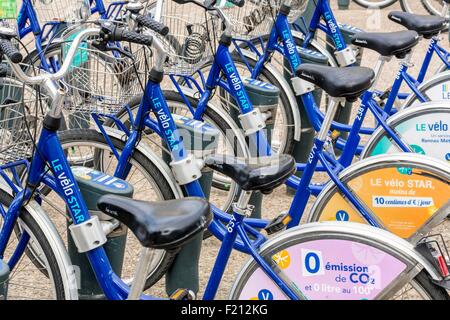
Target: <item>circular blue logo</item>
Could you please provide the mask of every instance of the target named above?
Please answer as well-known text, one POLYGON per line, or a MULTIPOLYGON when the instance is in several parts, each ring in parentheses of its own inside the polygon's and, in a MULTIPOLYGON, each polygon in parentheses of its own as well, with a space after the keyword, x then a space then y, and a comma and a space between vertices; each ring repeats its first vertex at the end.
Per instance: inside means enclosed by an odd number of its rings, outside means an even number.
POLYGON ((446 160, 449 161, 450 161, 450 153, 447 153, 445 157, 446 160))
POLYGON ((273 295, 269 290, 265 289, 262 289, 258 294, 258 299, 261 300, 272 300, 274 299, 273 295))
POLYGON ((349 215, 346 211, 342 210, 341 210, 336 213, 336 220, 339 221, 349 221, 349 215))

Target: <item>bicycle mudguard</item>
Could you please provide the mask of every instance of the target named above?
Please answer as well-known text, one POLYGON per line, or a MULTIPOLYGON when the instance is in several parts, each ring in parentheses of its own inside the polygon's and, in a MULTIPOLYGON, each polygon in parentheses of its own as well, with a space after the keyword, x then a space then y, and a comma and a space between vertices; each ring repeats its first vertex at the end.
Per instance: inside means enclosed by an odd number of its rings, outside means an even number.
MULTIPOLYGON (((66 266, 63 270, 64 274, 61 274, 61 277, 64 282, 64 288, 66 288, 65 297, 69 300, 78 300, 78 283, 76 271, 72 264, 64 243, 54 224, 49 218, 47 214, 35 200, 30 200, 24 208, 33 218, 38 225, 42 232, 46 234, 48 239, 52 239, 50 244, 57 260, 60 265, 66 266)), ((0 190, 3 191, 14 198, 14 192, 4 179, 0 177, 0 190)))
MULTIPOLYGON (((417 153, 426 155, 444 161, 450 162, 450 105, 445 102, 442 101, 438 102, 431 102, 405 109, 390 117, 387 122, 388 126, 394 129, 405 142, 417 153)), ((402 151, 389 137, 389 136, 381 126, 372 135, 361 155, 361 160, 376 155, 397 153, 402 151)))
MULTIPOLYGON (((317 40, 313 39, 311 42, 311 46, 317 51, 328 58, 329 65, 333 67, 337 67, 339 66, 335 56, 327 50, 327 48, 321 45, 317 40)), ((305 35, 301 32, 295 30, 291 30, 293 38, 297 38, 303 41, 305 40, 305 35)))
MULTIPOLYGON (((172 172, 169 166, 165 163, 161 157, 157 155, 154 151, 143 143, 141 143, 136 146, 136 149, 140 152, 159 169, 161 173, 169 184, 174 194, 177 199, 184 197, 183 193, 180 187, 176 182, 172 172)), ((119 130, 104 126, 103 128, 108 136, 115 138, 119 140, 124 141, 124 132, 119 130)), ((97 126, 96 129, 100 134, 101 132, 97 126)))
MULTIPOLYGON (((450 100, 450 70, 441 73, 436 75, 423 83, 418 87, 418 91, 420 92, 432 102, 435 101, 439 101, 443 100, 448 101, 450 100)), ((414 94, 410 94, 404 103, 401 109, 404 109, 415 106, 416 106, 422 103, 416 98, 418 97, 414 94)))
MULTIPOLYGON (((384 230, 356 223, 323 222, 307 224, 290 229, 269 240, 260 250, 260 254, 268 261, 272 260, 274 268, 287 283, 296 288, 300 299, 364 300, 388 298, 412 280, 424 268, 436 282, 443 279, 430 262, 423 257, 410 243, 384 230)), ((238 276, 230 294, 230 299, 257 300, 283 300, 287 298, 279 288, 258 266, 252 258, 244 267, 238 276)))
MULTIPOLYGON (((360 161, 346 169, 340 174, 339 178, 355 196, 367 209, 371 216, 381 227, 410 242, 415 245, 433 228, 443 221, 450 213, 450 167, 447 163, 422 155, 411 153, 398 153, 371 157, 360 161)), ((349 200, 344 198, 334 183, 330 182, 319 195, 308 217, 308 222, 325 221, 346 221, 362 223, 368 223, 363 217, 352 205, 349 200)))

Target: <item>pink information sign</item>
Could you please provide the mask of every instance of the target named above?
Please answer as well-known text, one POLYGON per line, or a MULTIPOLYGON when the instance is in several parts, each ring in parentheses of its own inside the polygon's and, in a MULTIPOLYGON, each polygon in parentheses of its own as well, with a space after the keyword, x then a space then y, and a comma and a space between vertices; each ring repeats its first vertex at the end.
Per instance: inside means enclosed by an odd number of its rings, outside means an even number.
MULTIPOLYGON (((405 270, 406 266, 402 261, 376 248, 363 244, 345 240, 326 239, 307 242, 290 247, 274 255, 273 259, 294 284, 303 294, 307 299, 318 300, 332 299, 337 300, 354 300, 373 299, 388 286, 405 270)), ((282 292, 265 274, 259 267, 252 275, 240 294, 240 300, 282 300, 287 298, 282 292)))

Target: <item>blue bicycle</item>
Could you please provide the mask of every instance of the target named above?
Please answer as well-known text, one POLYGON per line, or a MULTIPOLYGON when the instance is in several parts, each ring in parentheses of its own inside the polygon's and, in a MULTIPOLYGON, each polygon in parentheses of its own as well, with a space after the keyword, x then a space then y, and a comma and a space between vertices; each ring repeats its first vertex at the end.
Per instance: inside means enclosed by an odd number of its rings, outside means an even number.
MULTIPOLYGON (((295 299, 346 298, 340 293, 348 291, 347 299, 425 298, 430 299, 448 299, 448 293, 434 282, 443 280, 438 271, 408 243, 382 230, 361 225, 341 224, 319 224, 290 230, 269 241, 244 221, 249 212, 248 201, 252 190, 268 192, 283 183, 286 178, 295 171, 295 163, 289 155, 275 158, 264 158, 252 165, 233 159, 209 158, 207 165, 228 175, 239 183, 244 191, 235 206, 235 212, 228 218, 225 226, 216 215, 209 229, 222 239, 222 247, 204 295, 205 300, 214 298, 233 247, 237 247, 252 256, 232 291, 231 298, 295 299), (315 290, 312 282, 332 285, 335 271, 320 268, 324 261, 353 266, 351 277, 353 284, 343 285, 333 294, 315 290), (299 263, 307 270, 303 275, 292 273, 299 263), (373 261, 373 256, 383 256, 382 261, 373 261), (339 257, 334 249, 339 247, 339 257), (244 172, 248 179, 241 179, 244 172)), ((85 252, 101 288, 108 299, 142 299, 151 297, 142 295, 151 256, 151 249, 177 249, 202 230, 210 220, 210 208, 203 199, 190 199, 161 203, 143 202, 115 196, 104 196, 98 204, 101 211, 124 224, 133 231, 143 247, 131 288, 114 273, 102 247, 106 240, 103 227, 97 216, 90 216, 57 135, 62 114, 63 92, 52 82, 63 77, 69 70, 80 44, 90 36, 100 36, 97 41, 127 41, 154 47, 158 55, 164 55, 161 44, 156 38, 141 35, 106 24, 100 29, 86 29, 75 37, 65 62, 57 73, 28 77, 18 65, 11 62, 18 53, 9 41, 10 35, 2 35, 0 46, 17 78, 29 84, 42 85, 52 97, 51 108, 46 114, 31 163, 19 157, 1 166, 0 171, 6 184, 2 186, 2 226, 0 234, 0 256, 5 260, 5 249, 12 235, 14 226, 18 223, 22 231, 19 242, 8 261, 9 269, 14 270, 32 236, 40 245, 45 243, 37 232, 44 230, 48 232, 44 238, 53 240, 50 245, 42 247, 47 265, 57 298, 76 298, 76 280, 61 239, 45 216, 38 218, 31 208, 39 206, 40 198, 38 186, 43 183, 56 192, 65 203, 73 222, 70 229, 80 252, 85 252), (17 166, 27 166, 29 174, 24 188, 17 173, 17 166), (38 230, 29 228, 31 218, 38 219, 41 223, 38 230), (54 256, 55 248, 59 250, 59 257, 54 256), (21 209, 32 214, 21 214, 21 209)), ((198 162, 192 160, 179 137, 178 131, 159 87, 163 78, 162 63, 152 68, 141 105, 140 120, 151 111, 157 115, 158 127, 151 127, 160 132, 170 149, 173 159, 172 165, 179 181, 191 193, 204 196, 196 177, 201 174, 198 162)), ((188 290, 180 290, 173 298, 190 297, 188 290)), ((145 121, 138 121, 137 125, 142 128, 145 121)), ((133 131, 132 135, 136 138, 140 131, 133 131)))
MULTIPOLYGON (((347 179, 369 182, 373 174, 388 179, 395 179, 405 186, 408 179, 423 181, 425 185, 430 184, 441 190, 440 195, 448 193, 448 170, 442 162, 414 154, 391 155, 363 161, 356 170, 351 168, 343 173, 344 167, 324 150, 334 114, 341 102, 346 99, 352 100, 356 98, 370 87, 374 76, 371 70, 364 68, 336 69, 327 76, 328 70, 319 70, 323 80, 316 83, 334 96, 310 157, 310 161, 305 166, 296 166, 305 170, 301 180, 291 177, 287 182, 298 190, 288 214, 282 214, 271 221, 256 219, 245 219, 246 230, 255 236, 257 241, 261 238, 256 229, 264 229, 270 234, 279 232, 285 228, 297 226, 304 212, 311 194, 319 194, 322 188, 310 186, 311 178, 314 172, 319 169, 318 162, 323 164, 322 170, 328 173, 339 191, 346 198, 339 205, 326 212, 336 217, 343 216, 342 220, 349 220, 367 223, 400 234, 414 243, 420 240, 422 234, 427 233, 437 225, 442 223, 448 212, 448 198, 439 196, 432 189, 426 192, 427 196, 432 198, 437 209, 430 219, 430 202, 421 209, 402 207, 401 213, 411 210, 410 218, 417 222, 410 221, 411 228, 404 229, 398 228, 398 220, 408 219, 397 215, 401 212, 393 205, 377 206, 363 194, 363 188, 356 189, 347 179), (336 73, 346 75, 348 81, 332 82, 336 73)), ((99 155, 98 161, 100 165, 112 157, 118 161, 114 176, 126 179, 127 173, 128 158, 137 152, 144 153, 154 161, 158 157, 138 139, 145 130, 150 130, 163 139, 171 152, 178 151, 179 140, 172 135, 175 130, 171 125, 165 112, 157 112, 156 118, 158 122, 167 122, 165 130, 161 130, 157 123, 150 116, 145 104, 141 101, 139 107, 132 112, 126 107, 128 117, 126 126, 118 117, 102 114, 92 114, 98 126, 98 130, 72 130, 61 133, 61 142, 64 149, 73 150, 73 161, 83 158, 83 153, 99 155), (111 119, 119 130, 108 128, 100 120, 104 117, 111 119), (118 148, 114 141, 124 138, 126 142, 124 148, 118 148)), ((198 161, 193 153, 189 153, 183 160, 172 154, 170 166, 160 162, 158 167, 173 184, 183 186, 181 195, 204 196, 201 190, 195 189, 192 185, 201 175, 198 161)), ((223 20, 227 27, 221 38, 217 53, 215 72, 210 74, 206 80, 207 88, 213 88, 216 82, 226 85, 219 75, 219 69, 227 76, 227 87, 233 95, 246 109, 249 117, 255 117, 251 102, 238 97, 246 93, 236 88, 232 84, 239 84, 238 73, 232 69, 232 60, 228 60, 227 35, 230 26, 224 16, 223 20)), ((263 170, 260 165, 252 165, 244 160, 239 160, 237 165, 233 165, 234 157, 213 157, 204 159, 208 166, 230 178, 244 191, 251 187, 239 175, 252 179, 252 170, 263 170)), ((222 240, 226 238, 221 227, 230 224, 230 216, 217 208, 212 207, 216 220, 210 227, 211 233, 222 240)), ((251 142, 261 144, 265 134, 260 130, 252 131, 250 122, 246 129, 251 142)), ((286 168, 289 159, 282 156, 283 162, 276 162, 279 169, 286 168)), ((163 97, 153 97, 153 102, 161 108, 167 104, 161 102, 163 97)), ((314 72, 307 65, 300 69, 308 79, 308 72, 314 72)), ((378 197, 385 199, 389 196, 390 189, 385 189, 378 197)), ((242 192, 239 199, 245 196, 246 203, 251 194, 247 192, 242 192)), ((271 189, 258 188, 253 190, 268 193, 271 189)), ((245 250, 239 241, 234 246, 240 250, 245 250)), ((366 92, 363 104, 371 98, 370 94, 366 92)), ((207 126, 195 121, 194 126, 203 126, 207 131, 207 126)), ((258 151, 263 152, 271 148, 266 145, 258 151)), ((275 181, 273 176, 269 175, 268 181, 275 181)), ((72 162, 69 150, 69 162, 72 162)), ((162 79, 162 72, 157 78, 162 79)), ((199 6, 203 4, 193 2, 199 6)))

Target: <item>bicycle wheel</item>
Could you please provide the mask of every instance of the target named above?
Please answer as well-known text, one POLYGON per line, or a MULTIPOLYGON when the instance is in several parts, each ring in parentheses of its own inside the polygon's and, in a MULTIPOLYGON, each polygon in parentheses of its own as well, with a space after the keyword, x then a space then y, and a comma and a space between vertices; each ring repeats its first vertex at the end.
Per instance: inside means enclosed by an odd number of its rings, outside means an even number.
MULTIPOLYGON (((442 122, 443 119, 450 119, 450 106, 445 102, 432 102, 408 108, 396 114, 388 119, 387 123, 389 127, 394 129, 401 138, 405 142, 418 153, 426 155, 442 161, 450 161, 450 129, 446 123, 442 122)), ((402 151, 390 137, 383 128, 378 128, 372 135, 361 155, 361 160, 376 155, 397 153, 402 151)))
MULTIPOLYGON (((291 79, 293 76, 291 69, 286 63, 283 56, 276 50, 270 60, 270 63, 286 78, 291 79)), ((333 53, 328 52, 325 46, 327 44, 326 40, 322 39, 324 45, 314 40, 307 49, 321 54, 328 59, 328 65, 332 67, 337 67, 338 64, 334 57, 333 53)), ((274 80, 266 80, 269 81, 275 81, 273 82, 269 82, 280 88, 281 94, 279 98, 283 100, 283 104, 286 103, 290 106, 288 109, 293 118, 294 111, 290 108, 303 108, 300 104, 292 106, 288 98, 288 94, 283 90, 276 76, 273 76, 274 80)), ((317 105, 322 112, 326 114, 326 109, 329 103, 329 98, 327 94, 320 90, 316 90, 315 96, 317 105)), ((301 50, 304 41, 304 37, 302 33, 296 31, 292 31, 293 37, 299 51, 301 50)), ((293 138, 290 143, 288 142, 286 146, 282 145, 279 149, 276 144, 274 150, 279 150, 280 153, 288 153, 294 148, 295 142, 293 138)), ((295 120, 291 120, 289 126, 295 134, 295 125, 302 127, 302 123, 309 122, 306 120, 300 118, 297 124, 295 120)), ((261 43, 258 38, 253 40, 252 43, 261 53, 261 43)), ((340 119, 342 110, 344 108, 339 108, 334 119, 340 119)), ((260 37, 265 44, 268 40, 270 35, 264 35, 260 37)), ((252 68, 253 68, 256 62, 252 59, 247 59, 252 68)), ((241 47, 243 49, 247 48, 246 44, 242 44, 241 47)), ((297 101, 299 101, 300 97, 296 97, 297 101)), ((280 140, 288 138, 281 137, 280 140)), ((237 59, 242 59, 239 55, 237 59)))
MULTIPOLYGON (((421 0, 420 2, 416 0, 401 0, 400 3, 403 11, 415 14, 429 14, 438 16, 442 16, 444 14, 443 10, 444 10, 444 0, 421 0)), ((445 15, 448 19, 449 16, 448 11, 445 15)))
POLYGON ((354 2, 361 6, 365 8, 374 9, 378 8, 381 9, 388 7, 394 4, 397 0, 354 0, 354 2))
MULTIPOLYGON (((425 97, 429 102, 445 100, 450 100, 450 71, 445 71, 438 74, 421 84, 418 89, 425 97)), ((422 103, 413 92, 403 104, 402 109, 420 105, 422 103)))
MULTIPOLYGON (((245 157, 248 153, 244 139, 241 143, 236 137, 236 128, 232 128, 229 123, 234 121, 231 119, 224 119, 222 115, 207 107, 203 116, 203 121, 220 131, 218 146, 215 152, 219 154, 226 154, 237 157, 245 157)), ((236 197, 238 190, 236 183, 224 175, 214 172, 212 179, 213 183, 209 199, 216 206, 226 212, 230 209, 232 204, 236 197)), ((193 116, 179 93, 175 91, 164 90, 164 95, 167 103, 172 113, 189 118, 193 116)), ((167 161, 170 161, 170 155, 164 146, 163 139, 147 128, 144 132, 141 143, 145 143, 157 153, 161 154, 167 161)), ((129 128, 129 116, 127 110, 123 108, 116 116, 129 128)), ((128 103, 132 113, 136 114, 142 97, 137 97, 128 103)), ((197 107, 198 100, 193 98, 188 97, 189 102, 194 109, 197 107)), ((115 123, 111 120, 107 120, 104 125, 115 128, 115 123)))
MULTIPOLYGON (((68 160, 71 166, 86 166, 100 171, 112 176, 117 165, 117 160, 113 154, 110 147, 102 135, 94 130, 84 129, 65 130, 59 133, 61 144, 67 155, 68 160)), ((134 187, 133 199, 152 201, 174 199, 175 195, 169 184, 156 166, 136 149, 130 161, 131 169, 125 180, 134 187)), ((153 259, 150 266, 146 286, 148 288, 155 284, 164 275, 176 256, 176 252, 160 250, 154 250, 153 259)), ((43 198, 43 206, 49 208, 50 216, 57 226, 59 232, 67 242, 67 226, 68 218, 65 211, 65 205, 60 198, 53 193, 48 193, 43 198)), ((131 283, 139 254, 140 244, 131 232, 127 232, 125 255, 122 271, 122 278, 127 283, 131 283)), ((111 137, 113 144, 119 153, 124 149, 124 142, 111 137)))
MULTIPOLYGON (((25 231, 31 237, 28 243, 28 247, 32 247, 36 255, 22 254, 18 262, 11 272, 8 281, 8 292, 7 299, 18 299, 22 300, 39 299, 72 299, 77 297, 76 290, 76 280, 74 275, 71 270, 71 265, 67 257, 61 255, 61 253, 54 249, 58 236, 50 232, 51 227, 44 230, 40 227, 43 226, 35 220, 35 214, 33 214, 26 208, 23 207, 15 227, 25 231), (39 261, 33 261, 38 257, 39 261)), ((13 232, 6 247, 6 251, 3 259, 5 262, 9 260, 17 246, 19 238, 13 232)), ((13 199, 7 192, 0 190, 0 203, 6 211, 13 199)), ((4 224, 4 218, 0 214, 0 230, 3 230, 4 224)), ((45 212, 37 212, 37 213, 45 216, 45 212)), ((67 254, 64 250, 62 254, 67 254)))
MULTIPOLYGON (((313 300, 322 300, 326 299, 339 300, 403 299, 448 300, 449 296, 445 289, 435 284, 425 269, 416 269, 424 260, 411 246, 403 240, 381 229, 349 223, 314 223, 301 226, 283 233, 272 239, 261 248, 260 254, 267 261, 271 261, 274 269, 287 283, 291 283, 291 289, 301 298, 313 300), (416 259, 421 262, 410 263, 416 259), (409 248, 404 251, 398 248, 409 248)), ((288 299, 274 282, 261 270, 255 260, 251 259, 242 270, 230 294, 230 299, 253 300, 283 300, 288 299)))

